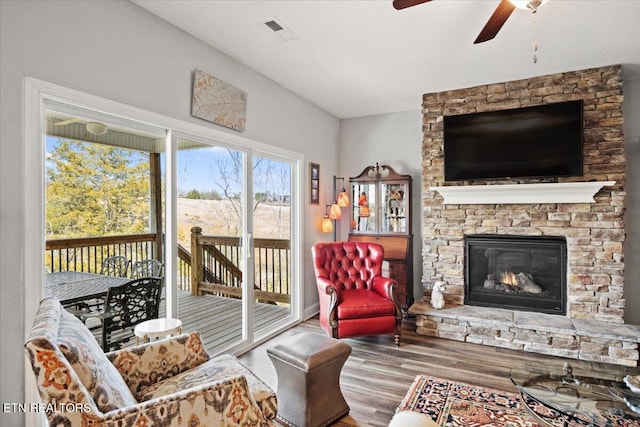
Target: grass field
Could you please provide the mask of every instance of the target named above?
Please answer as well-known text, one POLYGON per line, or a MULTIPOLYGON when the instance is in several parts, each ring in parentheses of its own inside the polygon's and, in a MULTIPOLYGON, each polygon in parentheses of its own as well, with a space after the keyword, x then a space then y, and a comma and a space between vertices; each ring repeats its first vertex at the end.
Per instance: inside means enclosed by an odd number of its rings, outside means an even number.
MULTIPOLYGON (((177 206, 178 238, 181 245, 188 248, 190 244, 190 238, 191 228, 197 226, 202 227, 204 235, 233 236, 239 236, 241 231, 240 217, 231 202, 226 200, 200 200, 179 198, 177 206)), ((290 235, 290 206, 268 203, 260 203, 255 211, 253 219, 254 225, 253 238, 289 239, 290 235)))

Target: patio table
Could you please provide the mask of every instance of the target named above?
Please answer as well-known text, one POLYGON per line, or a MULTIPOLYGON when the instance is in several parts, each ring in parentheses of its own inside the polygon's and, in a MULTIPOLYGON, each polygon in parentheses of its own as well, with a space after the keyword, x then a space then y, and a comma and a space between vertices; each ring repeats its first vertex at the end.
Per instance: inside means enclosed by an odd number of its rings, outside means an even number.
POLYGON ((115 286, 124 284, 132 280, 132 278, 109 276, 91 273, 70 271, 45 274, 45 283, 44 294, 48 297, 53 297, 59 300, 63 305, 67 305, 95 298, 105 297, 109 288, 115 286))

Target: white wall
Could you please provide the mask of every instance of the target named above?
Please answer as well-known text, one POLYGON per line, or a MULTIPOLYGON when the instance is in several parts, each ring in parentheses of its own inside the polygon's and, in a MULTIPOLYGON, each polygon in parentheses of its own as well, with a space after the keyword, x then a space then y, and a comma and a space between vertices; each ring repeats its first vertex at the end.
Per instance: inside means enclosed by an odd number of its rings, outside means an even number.
MULTIPOLYGON (((340 175, 347 178, 358 176, 366 167, 377 163, 390 165, 397 173, 412 175, 412 218, 414 275, 413 294, 416 299, 422 298, 422 287, 421 283, 422 269, 421 246, 421 169, 422 122, 421 109, 358 118, 341 120, 340 133, 340 175)), ((342 219, 341 224, 341 238, 346 239, 348 235, 348 220, 342 219)), ((416 103, 419 108, 420 96, 416 96, 416 103)))
MULTIPOLYGON (((24 282, 21 276, 24 227, 22 220, 24 162, 22 142, 23 78, 28 76, 178 119, 221 130, 225 129, 190 116, 191 74, 197 67, 248 92, 247 124, 243 137, 302 153, 307 161, 321 164, 321 188, 325 193, 331 187, 331 176, 337 172, 339 120, 280 86, 204 44, 128 1, 4 1, 0 3, 0 86, 1 90, 0 115, 0 336, 0 402, 24 402, 23 357, 24 305, 36 303, 24 300, 24 282)), ((325 238, 318 230, 325 206, 311 206, 305 201, 304 244, 305 250, 305 307, 312 307, 318 301, 309 248, 314 243, 325 238)), ((22 416, 2 413, 0 422, 2 426, 23 425, 22 416)), ((308 176, 300 178, 307 188, 308 176)))

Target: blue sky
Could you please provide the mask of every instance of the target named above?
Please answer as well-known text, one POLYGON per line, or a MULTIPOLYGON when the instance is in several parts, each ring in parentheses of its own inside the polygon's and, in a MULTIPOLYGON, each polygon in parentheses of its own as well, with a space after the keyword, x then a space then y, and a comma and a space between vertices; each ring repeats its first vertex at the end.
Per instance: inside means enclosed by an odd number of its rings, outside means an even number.
POLYGON ((200 191, 209 191, 214 190, 219 191, 219 187, 216 183, 220 180, 220 175, 217 169, 217 159, 226 154, 226 150, 215 147, 203 149, 183 150, 178 153, 177 161, 178 171, 178 189, 181 191, 189 191, 193 189, 200 191))
MULTIPOLYGON (((177 157, 178 175, 178 189, 185 192, 195 189, 199 191, 215 191, 222 193, 221 187, 223 183, 221 176, 221 168, 225 168, 231 173, 233 163, 228 149, 217 147, 180 150, 177 157)), ((256 176, 261 176, 254 179, 254 192, 269 192, 290 195, 290 179, 289 164, 270 160, 263 160, 256 171, 256 176)), ((58 143, 59 137, 47 136, 46 142, 47 159, 58 143)), ((231 185, 231 192, 236 193, 240 191, 240 186, 228 180, 231 185)))

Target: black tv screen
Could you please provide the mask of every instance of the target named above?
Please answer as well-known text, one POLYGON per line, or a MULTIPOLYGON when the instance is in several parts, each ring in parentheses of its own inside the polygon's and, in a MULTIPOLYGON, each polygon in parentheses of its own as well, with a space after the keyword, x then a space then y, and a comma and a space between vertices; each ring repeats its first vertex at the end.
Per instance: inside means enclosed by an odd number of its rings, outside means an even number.
POLYGON ((580 100, 514 109, 449 116, 444 116, 444 167, 445 181, 532 177, 552 177, 583 176, 583 102, 580 100))

